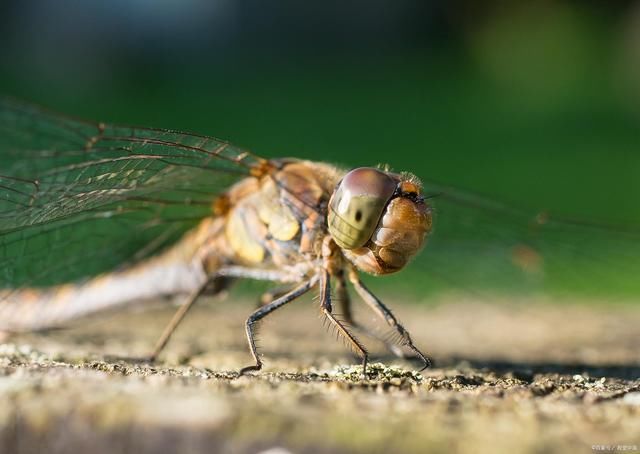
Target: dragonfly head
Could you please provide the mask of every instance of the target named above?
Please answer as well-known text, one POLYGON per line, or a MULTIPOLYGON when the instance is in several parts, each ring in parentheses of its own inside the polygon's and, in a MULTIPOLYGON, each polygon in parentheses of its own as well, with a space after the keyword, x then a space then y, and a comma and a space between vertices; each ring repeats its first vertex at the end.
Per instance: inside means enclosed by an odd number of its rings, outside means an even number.
POLYGON ((361 270, 373 274, 387 274, 400 270, 419 251, 431 229, 432 221, 431 209, 425 201, 421 193, 421 185, 418 179, 411 175, 387 172, 374 168, 357 168, 347 173, 337 186, 329 202, 328 215, 328 230, 337 245, 342 248, 344 255, 361 270))

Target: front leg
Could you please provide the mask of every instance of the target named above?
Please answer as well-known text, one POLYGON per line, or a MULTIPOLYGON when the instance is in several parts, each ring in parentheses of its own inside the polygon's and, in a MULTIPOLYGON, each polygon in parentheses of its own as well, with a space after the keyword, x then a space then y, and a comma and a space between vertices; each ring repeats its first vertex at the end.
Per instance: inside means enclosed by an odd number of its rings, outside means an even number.
POLYGON ((359 295, 375 313, 383 319, 390 326, 395 329, 400 337, 400 343, 411 349, 423 363, 423 367, 419 370, 424 370, 430 366, 431 362, 428 357, 421 352, 414 344, 409 333, 400 323, 390 310, 362 283, 356 271, 352 268, 349 269, 349 279, 359 295))
POLYGON ((331 292, 329 274, 327 270, 322 270, 320 276, 320 297, 321 309, 326 318, 336 327, 338 333, 346 339, 353 350, 362 358, 363 372, 363 376, 366 377, 366 371, 368 360, 368 352, 362 343, 352 334, 349 331, 343 322, 339 321, 332 313, 331 292))
POLYGON ((382 343, 395 356, 405 359, 406 356, 400 347, 390 342, 371 330, 366 326, 359 323, 354 317, 351 308, 351 300, 346 285, 346 280, 344 271, 341 269, 333 276, 336 277, 334 291, 340 304, 342 319, 345 323, 349 325, 359 332, 377 340, 382 343))

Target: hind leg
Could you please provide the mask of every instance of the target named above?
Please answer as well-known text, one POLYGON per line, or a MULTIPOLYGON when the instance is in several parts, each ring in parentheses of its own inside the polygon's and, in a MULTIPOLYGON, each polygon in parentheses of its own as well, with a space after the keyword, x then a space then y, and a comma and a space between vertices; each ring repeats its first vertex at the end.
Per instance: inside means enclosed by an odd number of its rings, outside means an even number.
POLYGON ((271 303, 275 300, 285 295, 294 289, 295 287, 290 284, 276 287, 267 291, 261 295, 257 303, 257 309, 267 305, 271 303))

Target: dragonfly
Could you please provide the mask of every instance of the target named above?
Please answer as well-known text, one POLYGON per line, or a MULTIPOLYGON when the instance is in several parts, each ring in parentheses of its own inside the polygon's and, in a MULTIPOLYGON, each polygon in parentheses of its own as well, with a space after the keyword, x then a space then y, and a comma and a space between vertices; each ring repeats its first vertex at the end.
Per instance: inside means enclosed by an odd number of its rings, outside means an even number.
POLYGON ((8 334, 49 329, 94 313, 126 307, 141 301, 181 294, 183 301, 158 340, 149 358, 155 361, 193 304, 205 294, 219 294, 236 280, 255 279, 278 284, 260 297, 261 306, 247 317, 245 331, 253 363, 241 369, 240 374, 262 370, 263 362, 254 337, 260 320, 312 290, 317 290, 321 316, 361 359, 365 374, 370 352, 355 333, 373 334, 353 317, 348 285, 393 334, 382 339, 393 354, 418 359, 424 369, 431 363, 396 316, 363 282, 361 274, 381 276, 413 268, 418 281, 431 271, 443 281, 457 280, 456 273, 449 272, 453 256, 475 270, 482 269, 476 282, 487 280, 487 272, 520 276, 519 285, 544 282, 544 269, 553 266, 553 259, 561 249, 577 263, 597 263, 600 270, 615 262, 629 276, 635 268, 636 230, 556 218, 543 211, 520 210, 480 196, 433 183, 424 184, 409 172, 395 172, 384 166, 345 169, 327 163, 291 158, 267 159, 225 141, 208 136, 163 129, 123 126, 87 121, 56 113, 26 102, 3 98, 0 104, 0 331, 8 334), (418 255, 428 238, 430 252, 418 255))

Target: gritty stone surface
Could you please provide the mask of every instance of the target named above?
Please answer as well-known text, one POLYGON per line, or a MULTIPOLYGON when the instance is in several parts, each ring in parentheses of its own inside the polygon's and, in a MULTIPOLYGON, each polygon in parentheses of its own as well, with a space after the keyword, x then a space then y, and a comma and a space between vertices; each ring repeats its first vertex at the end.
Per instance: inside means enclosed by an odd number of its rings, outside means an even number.
MULTIPOLYGON (((273 453, 506 452, 594 452, 599 447, 618 447, 631 452, 640 448, 640 310, 629 306, 568 305, 554 306, 538 302, 487 305, 464 302, 425 307, 394 305, 397 314, 410 330, 417 344, 433 357, 436 366, 418 373, 413 362, 394 358, 373 338, 361 336, 373 355, 365 377, 356 359, 324 329, 315 309, 305 302, 276 314, 261 327, 260 338, 265 361, 264 372, 239 377, 236 370, 250 363, 242 326, 244 317, 252 311, 251 302, 204 304, 189 315, 158 363, 150 364, 133 359, 145 355, 171 315, 172 308, 120 314, 82 322, 70 329, 11 337, 0 345, 0 452, 21 453, 41 452, 142 453, 185 452, 273 453)), ((370 313, 359 312, 357 317, 375 327, 370 313)), ((382 336, 388 331, 377 325, 382 336)))

